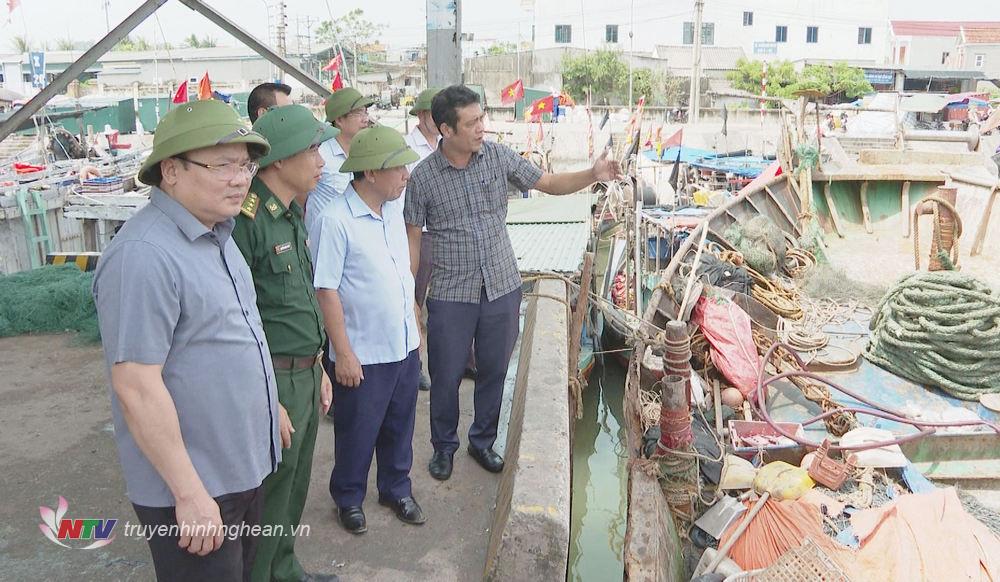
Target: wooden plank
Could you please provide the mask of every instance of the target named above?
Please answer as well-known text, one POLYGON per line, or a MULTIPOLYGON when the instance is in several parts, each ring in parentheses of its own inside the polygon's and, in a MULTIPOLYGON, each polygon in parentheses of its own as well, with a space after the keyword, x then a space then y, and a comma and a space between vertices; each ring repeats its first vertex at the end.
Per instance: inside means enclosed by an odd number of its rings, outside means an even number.
POLYGON ((909 194, 911 183, 910 181, 905 181, 902 186, 901 197, 901 209, 902 213, 905 217, 905 229, 904 238, 910 238, 912 227, 912 215, 910 211, 910 196, 909 194))
MULTIPOLYGON (((765 186, 764 190, 778 208, 786 220, 792 227, 798 235, 801 235, 801 231, 797 223, 785 207, 781 203, 769 186, 765 186)), ((791 180, 787 181, 791 183, 791 180)))
POLYGON ((824 185, 824 197, 829 209, 833 224, 835 233, 841 238, 845 238, 841 226, 841 219, 833 198, 831 192, 831 183, 827 181, 824 185))
POLYGON ((869 183, 868 181, 864 181, 861 186, 860 196, 862 208, 864 226, 867 233, 872 234, 873 232, 867 193, 869 183))
POLYGON ((748 201, 756 208, 760 210, 762 208, 761 214, 766 216, 780 226, 783 222, 787 228, 782 229, 796 235, 798 231, 797 225, 792 222, 789 222, 786 214, 772 207, 779 206, 776 202, 769 202, 767 193, 763 191, 758 191, 753 193, 748 197, 748 201), (754 199, 756 197, 762 198, 758 204, 754 199))
POLYGON ((990 219, 993 205, 1000 190, 994 187, 989 194, 989 199, 983 212, 982 218, 978 226, 970 254, 971 256, 975 256, 981 253, 990 219))

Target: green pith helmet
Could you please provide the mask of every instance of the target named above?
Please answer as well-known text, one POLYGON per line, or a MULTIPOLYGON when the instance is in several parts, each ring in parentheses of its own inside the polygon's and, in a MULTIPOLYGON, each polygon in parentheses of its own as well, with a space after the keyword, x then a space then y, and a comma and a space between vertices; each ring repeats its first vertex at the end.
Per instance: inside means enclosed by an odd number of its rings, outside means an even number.
POLYGON ((295 104, 272 107, 254 123, 253 130, 263 136, 271 145, 270 152, 259 160, 259 167, 262 169, 277 161, 283 160, 301 152, 314 145, 321 143, 339 135, 340 131, 328 124, 320 121, 304 106, 295 104))
POLYGON ((152 152, 143 164, 138 174, 139 180, 145 184, 158 186, 162 178, 159 162, 189 151, 213 146, 234 143, 245 143, 252 157, 258 158, 267 155, 270 149, 267 140, 247 127, 242 121, 234 109, 221 101, 213 100, 196 101, 182 105, 167 114, 156 127, 152 152))
POLYGON ((351 141, 348 158, 338 170, 343 173, 371 170, 387 169, 402 166, 419 160, 419 155, 408 147, 401 134, 394 129, 384 126, 379 125, 361 130, 351 141))
POLYGON ((327 121, 331 123, 336 119, 354 110, 362 107, 366 108, 374 103, 373 99, 362 96, 358 90, 352 87, 346 87, 335 92, 326 100, 325 109, 327 121))
POLYGON ((427 88, 419 93, 412 108, 409 112, 409 115, 416 116, 419 111, 430 111, 433 97, 442 89, 438 88, 427 88))

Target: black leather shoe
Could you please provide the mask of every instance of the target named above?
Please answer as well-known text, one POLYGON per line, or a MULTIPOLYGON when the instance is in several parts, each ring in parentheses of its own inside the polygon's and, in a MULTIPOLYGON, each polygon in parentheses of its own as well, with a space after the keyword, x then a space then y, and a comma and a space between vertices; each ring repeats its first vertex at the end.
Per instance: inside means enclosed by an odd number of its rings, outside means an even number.
POLYGON ((341 524, 347 531, 353 534, 364 534, 367 530, 366 519, 363 511, 360 506, 349 506, 351 507, 338 508, 338 513, 341 524))
POLYGON ((428 466, 429 472, 433 478, 443 481, 449 479, 452 473, 453 465, 453 454, 439 451, 435 451, 428 466))
POLYGON ((502 458, 490 448, 486 449, 481 449, 468 445, 468 452, 478 463, 481 466, 488 471, 494 473, 498 473, 502 471, 504 466, 504 462, 502 458))
POLYGON ((412 496, 405 497, 395 501, 380 498, 379 503, 384 506, 391 507, 398 518, 405 523, 416 525, 420 525, 425 524, 426 520, 419 505, 412 496))
POLYGON ((300 582, 339 582, 339 577, 335 575, 331 574, 314 574, 306 573, 300 582))
POLYGON ((431 381, 427 374, 421 372, 420 377, 419 383, 418 387, 420 391, 429 391, 431 386, 431 381))

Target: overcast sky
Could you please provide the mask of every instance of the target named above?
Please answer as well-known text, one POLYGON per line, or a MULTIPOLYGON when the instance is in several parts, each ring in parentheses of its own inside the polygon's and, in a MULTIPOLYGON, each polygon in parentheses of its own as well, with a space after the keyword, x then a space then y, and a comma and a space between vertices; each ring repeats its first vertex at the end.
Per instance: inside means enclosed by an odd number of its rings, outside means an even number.
MULTIPOLYGON (((5 20, 6 6, 0 2, 0 52, 12 52, 12 36, 26 34, 31 41, 54 41, 66 38, 95 41, 106 33, 104 0, 21 0, 21 5, 5 20)), ((296 35, 297 21, 302 18, 301 30, 305 30, 304 18, 329 19, 331 12, 335 18, 354 8, 363 8, 370 20, 387 25, 383 41, 394 47, 414 46, 423 42, 426 35, 424 21, 426 0, 286 0, 290 36, 296 35)), ((513 41, 517 39, 519 23, 526 38, 530 33, 530 15, 521 9, 521 0, 463 0, 463 31, 475 33, 477 37, 513 41)), ((175 45, 191 33, 215 37, 221 45, 235 45, 236 41, 217 27, 175 0, 169 0, 157 13, 158 19, 150 18, 134 32, 149 41, 156 37, 158 42, 164 37, 175 45)), ((265 0, 208 0, 209 4, 255 35, 264 36, 266 23, 265 0)), ((931 20, 940 19, 943 4, 937 0, 891 0, 891 18, 931 20)), ((1000 0, 968 0, 961 3, 961 13, 971 19, 1000 20, 1000 0)), ((112 28, 140 4, 140 0, 109 0, 108 14, 112 28)), ((636 0, 637 5, 654 1, 675 3, 680 7, 693 3, 686 0, 636 0)), ((629 6, 629 0, 620 0, 624 10, 629 6)), ((560 0, 537 0, 549 2, 560 0)))

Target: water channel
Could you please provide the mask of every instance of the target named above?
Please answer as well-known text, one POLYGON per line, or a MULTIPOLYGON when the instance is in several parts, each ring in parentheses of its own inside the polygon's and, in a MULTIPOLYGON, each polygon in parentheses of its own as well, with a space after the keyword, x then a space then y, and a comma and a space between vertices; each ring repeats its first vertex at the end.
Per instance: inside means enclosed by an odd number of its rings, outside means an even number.
POLYGON ((583 397, 583 417, 576 421, 572 457, 573 465, 569 562, 567 579, 571 582, 620 582, 623 578, 623 552, 627 513, 627 451, 622 406, 625 370, 609 355, 603 364, 596 362, 583 397))

